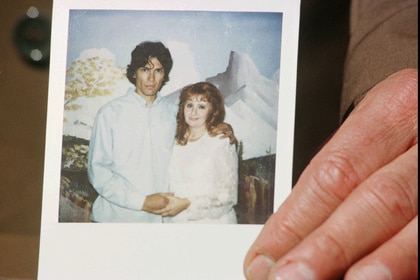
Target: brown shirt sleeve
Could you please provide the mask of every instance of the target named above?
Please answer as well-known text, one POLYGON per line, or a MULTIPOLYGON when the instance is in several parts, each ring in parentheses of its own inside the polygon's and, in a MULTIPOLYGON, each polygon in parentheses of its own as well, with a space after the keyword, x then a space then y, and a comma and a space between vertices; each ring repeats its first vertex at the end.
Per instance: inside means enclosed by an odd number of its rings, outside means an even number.
POLYGON ((418 0, 377 0, 373 1, 363 0, 353 0, 351 5, 350 28, 350 39, 344 72, 343 89, 341 102, 340 115, 342 120, 348 111, 360 101, 368 90, 391 74, 399 70, 406 68, 418 68, 418 0))

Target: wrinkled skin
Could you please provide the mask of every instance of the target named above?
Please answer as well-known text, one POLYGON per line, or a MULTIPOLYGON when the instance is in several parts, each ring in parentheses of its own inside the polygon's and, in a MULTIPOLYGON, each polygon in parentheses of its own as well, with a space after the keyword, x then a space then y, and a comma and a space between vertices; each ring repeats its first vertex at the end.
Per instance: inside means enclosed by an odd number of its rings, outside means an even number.
POLYGON ((298 181, 291 194, 266 224, 250 249, 244 261, 244 273, 248 279, 336 279, 340 277, 347 279, 418 279, 418 273, 418 76, 417 69, 405 69, 392 75, 371 89, 333 136, 305 169, 298 181))

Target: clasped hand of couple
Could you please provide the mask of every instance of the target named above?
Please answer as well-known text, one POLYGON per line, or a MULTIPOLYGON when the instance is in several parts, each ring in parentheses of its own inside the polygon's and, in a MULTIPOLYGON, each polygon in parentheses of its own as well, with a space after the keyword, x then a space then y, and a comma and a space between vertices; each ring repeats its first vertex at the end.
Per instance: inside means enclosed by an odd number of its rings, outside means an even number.
POLYGON ((189 199, 177 197, 172 193, 158 193, 147 196, 146 200, 143 206, 143 210, 155 214, 160 215, 164 217, 171 217, 175 216, 189 207, 190 203, 189 199))

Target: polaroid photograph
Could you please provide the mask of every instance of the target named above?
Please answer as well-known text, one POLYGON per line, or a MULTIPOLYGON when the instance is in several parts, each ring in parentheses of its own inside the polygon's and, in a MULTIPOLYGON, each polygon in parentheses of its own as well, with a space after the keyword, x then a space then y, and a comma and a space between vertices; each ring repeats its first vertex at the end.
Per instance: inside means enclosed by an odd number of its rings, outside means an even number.
POLYGON ((300 0, 263 0, 256 3, 242 3, 233 0, 215 1, 173 0, 148 1, 88 0, 54 0, 52 28, 50 73, 40 249, 38 279, 243 279, 242 263, 248 249, 266 221, 288 196, 292 187, 292 164, 300 0))

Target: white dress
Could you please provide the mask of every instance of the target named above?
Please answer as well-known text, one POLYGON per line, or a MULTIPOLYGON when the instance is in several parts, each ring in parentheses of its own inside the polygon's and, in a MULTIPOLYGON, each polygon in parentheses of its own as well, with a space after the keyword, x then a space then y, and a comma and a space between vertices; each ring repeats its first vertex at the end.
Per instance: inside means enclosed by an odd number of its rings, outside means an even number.
POLYGON ((220 139, 219 136, 210 137, 207 133, 195 142, 189 142, 184 146, 176 144, 173 149, 171 159, 169 164, 170 190, 176 196, 189 199, 191 203, 188 208, 174 217, 167 219, 167 222, 178 223, 210 223, 233 224, 237 223, 236 214, 233 208, 237 201, 238 177, 238 159, 235 146, 230 144, 228 138, 220 139))

